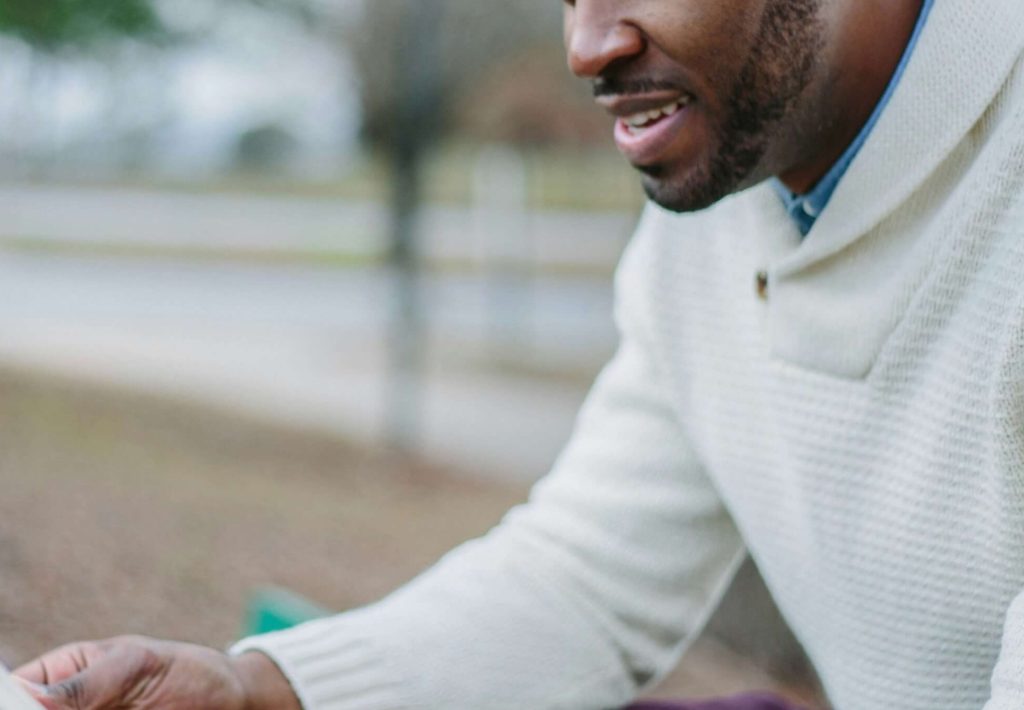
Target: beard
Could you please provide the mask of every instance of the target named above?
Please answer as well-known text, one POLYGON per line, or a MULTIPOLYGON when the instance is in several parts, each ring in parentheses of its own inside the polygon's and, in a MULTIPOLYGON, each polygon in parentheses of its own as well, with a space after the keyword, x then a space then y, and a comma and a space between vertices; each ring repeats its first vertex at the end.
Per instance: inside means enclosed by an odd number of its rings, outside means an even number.
POLYGON ((644 190, 650 199, 665 208, 677 212, 691 212, 707 208, 729 195, 751 186, 768 175, 757 176, 758 168, 768 151, 778 127, 793 115, 802 94, 814 78, 818 58, 824 45, 824 29, 819 14, 821 0, 770 0, 765 9, 751 53, 738 75, 727 99, 725 118, 716 132, 717 150, 705 161, 678 177, 672 175, 669 165, 642 168, 644 190))

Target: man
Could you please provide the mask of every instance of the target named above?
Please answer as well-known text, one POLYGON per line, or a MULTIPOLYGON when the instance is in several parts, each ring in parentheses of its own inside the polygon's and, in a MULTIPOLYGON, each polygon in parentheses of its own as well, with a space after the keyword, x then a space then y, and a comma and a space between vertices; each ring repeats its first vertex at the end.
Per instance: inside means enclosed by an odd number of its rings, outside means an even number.
MULTIPOLYGON (((653 201, 619 272, 617 312, 623 343, 589 398, 567 450, 530 501, 485 538, 462 547, 409 586, 365 609, 237 645, 232 654, 134 638, 68 647, 21 669, 24 679, 51 685, 48 706, 79 708, 603 708, 624 706, 670 667, 704 621, 746 553, 752 555, 839 710, 1019 710, 1024 707, 1024 6, 1019 0, 820 0, 577 0, 566 3, 566 39, 571 69, 593 82, 598 102, 616 116, 616 143, 638 170, 653 201)), ((748 698, 714 707, 758 707, 748 698)))

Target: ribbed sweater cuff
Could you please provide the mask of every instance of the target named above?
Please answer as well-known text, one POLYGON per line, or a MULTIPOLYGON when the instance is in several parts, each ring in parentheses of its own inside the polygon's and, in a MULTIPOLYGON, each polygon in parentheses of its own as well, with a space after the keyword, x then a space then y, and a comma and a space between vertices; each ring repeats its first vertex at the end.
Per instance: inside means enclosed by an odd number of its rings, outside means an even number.
POLYGON ((236 655, 252 651, 263 652, 276 663, 291 684, 305 710, 397 710, 410 707, 404 690, 393 671, 389 670, 385 655, 373 639, 372 630, 356 613, 312 622, 289 630, 243 639, 230 648, 229 654, 236 655))

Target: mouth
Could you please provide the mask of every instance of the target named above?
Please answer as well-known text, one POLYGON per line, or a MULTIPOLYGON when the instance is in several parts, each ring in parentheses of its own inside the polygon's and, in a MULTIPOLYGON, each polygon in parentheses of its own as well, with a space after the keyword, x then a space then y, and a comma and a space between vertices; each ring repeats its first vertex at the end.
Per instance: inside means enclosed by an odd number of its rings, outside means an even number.
POLYGON ((626 131, 632 136, 640 135, 654 126, 685 108, 692 100, 687 96, 660 107, 645 111, 641 111, 620 118, 626 131))
POLYGON ((691 107, 696 99, 690 94, 658 92, 654 94, 644 95, 605 97, 598 100, 609 112, 616 116, 615 139, 618 149, 634 166, 641 167, 657 164, 665 159, 669 149, 686 130, 691 107))

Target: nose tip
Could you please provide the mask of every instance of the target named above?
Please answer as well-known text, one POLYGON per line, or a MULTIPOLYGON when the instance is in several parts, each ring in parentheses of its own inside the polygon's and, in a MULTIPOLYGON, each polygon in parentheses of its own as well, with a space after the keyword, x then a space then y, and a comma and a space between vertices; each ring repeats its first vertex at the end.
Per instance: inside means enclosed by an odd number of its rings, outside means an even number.
POLYGON ((569 65, 574 74, 582 78, 593 79, 602 75, 610 66, 643 53, 645 46, 643 35, 636 27, 623 23, 616 23, 609 27, 597 27, 586 24, 582 17, 569 28, 567 39, 569 65))

